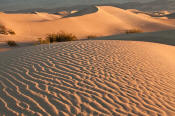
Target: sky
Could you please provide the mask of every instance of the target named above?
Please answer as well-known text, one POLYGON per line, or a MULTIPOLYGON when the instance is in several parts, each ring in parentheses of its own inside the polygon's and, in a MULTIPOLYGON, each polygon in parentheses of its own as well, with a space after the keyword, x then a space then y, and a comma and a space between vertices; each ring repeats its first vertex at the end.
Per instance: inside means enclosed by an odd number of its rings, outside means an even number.
POLYGON ((0 0, 0 10, 19 10, 23 9, 40 8, 53 8, 65 6, 79 5, 83 5, 99 3, 118 3, 129 2, 133 2, 137 1, 142 2, 146 1, 148 2, 153 0, 0 0))

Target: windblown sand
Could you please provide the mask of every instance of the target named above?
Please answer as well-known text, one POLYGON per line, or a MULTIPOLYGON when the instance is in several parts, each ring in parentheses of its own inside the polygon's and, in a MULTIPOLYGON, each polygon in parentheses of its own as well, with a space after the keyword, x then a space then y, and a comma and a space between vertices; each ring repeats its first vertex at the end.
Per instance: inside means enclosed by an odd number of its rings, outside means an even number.
POLYGON ((144 116, 171 116, 175 115, 175 54, 175 47, 166 45, 143 42, 134 42, 111 40, 95 40, 93 41, 80 41, 60 43, 22 48, 0 53, 1 60, 0 61, 0 115, 14 116, 17 115, 27 115, 29 116, 38 115, 63 116, 61 115, 80 116, 92 115, 109 116, 137 116, 135 115, 144 116))

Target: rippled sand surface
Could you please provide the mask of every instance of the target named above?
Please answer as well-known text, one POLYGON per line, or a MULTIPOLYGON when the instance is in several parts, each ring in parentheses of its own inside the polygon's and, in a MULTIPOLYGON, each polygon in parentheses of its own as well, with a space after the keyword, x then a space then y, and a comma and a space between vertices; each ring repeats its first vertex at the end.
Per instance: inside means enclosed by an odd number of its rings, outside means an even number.
POLYGON ((25 115, 32 116, 36 115, 51 116, 65 115, 76 116, 89 115, 112 116, 110 115, 119 116, 123 116, 128 115, 133 116, 137 115, 144 116, 171 116, 175 115, 175 54, 175 47, 166 45, 149 43, 147 42, 134 42, 111 40, 96 40, 92 41, 80 41, 60 43, 22 48, 0 53, 0 115, 12 116, 19 115, 25 115))

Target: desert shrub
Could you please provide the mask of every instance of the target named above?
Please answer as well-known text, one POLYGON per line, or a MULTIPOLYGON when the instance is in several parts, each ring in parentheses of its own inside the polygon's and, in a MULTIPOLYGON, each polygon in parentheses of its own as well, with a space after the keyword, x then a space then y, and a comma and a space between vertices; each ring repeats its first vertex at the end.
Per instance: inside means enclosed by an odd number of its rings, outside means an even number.
POLYGON ((7 45, 11 47, 13 47, 17 46, 16 42, 11 40, 9 40, 8 42, 7 40, 7 45))
POLYGON ((47 41, 51 43, 56 42, 62 42, 69 41, 73 41, 77 40, 77 37, 74 35, 70 33, 60 32, 58 33, 48 34, 46 38, 44 39, 47 41))
POLYGON ((97 38, 97 36, 95 35, 88 35, 87 37, 88 39, 97 38))
POLYGON ((37 44, 36 42, 35 45, 42 44, 47 44, 56 42, 60 42, 73 41, 78 40, 76 36, 70 33, 61 32, 49 34, 44 38, 38 38, 37 44))
POLYGON ((0 30, 6 30, 6 27, 5 26, 0 24, 0 30))
POLYGON ((8 35, 9 34, 14 35, 15 33, 13 30, 9 29, 7 29, 4 25, 0 25, 0 34, 8 35))
POLYGON ((143 31, 139 29, 128 29, 130 30, 126 30, 126 34, 138 33, 142 33, 143 31))
POLYGON ((4 34, 7 35, 8 34, 7 31, 6 27, 2 25, 0 25, 0 34, 4 34))

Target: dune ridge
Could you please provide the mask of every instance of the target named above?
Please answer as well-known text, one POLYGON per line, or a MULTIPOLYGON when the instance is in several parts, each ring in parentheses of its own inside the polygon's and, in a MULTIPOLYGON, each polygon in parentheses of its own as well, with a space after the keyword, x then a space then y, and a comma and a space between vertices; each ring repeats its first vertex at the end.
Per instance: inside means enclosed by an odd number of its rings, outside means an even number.
POLYGON ((1 58, 0 63, 0 115, 48 115, 52 116, 63 115, 99 115, 103 116, 110 115, 124 115, 136 115, 145 116, 149 115, 156 116, 158 115, 165 116, 175 115, 175 95, 174 91, 175 87, 175 65, 174 58, 175 48, 172 46, 143 42, 134 42, 111 40, 94 40, 92 41, 83 41, 67 42, 29 47, 22 49, 17 49, 6 52, 0 53, 1 58))

